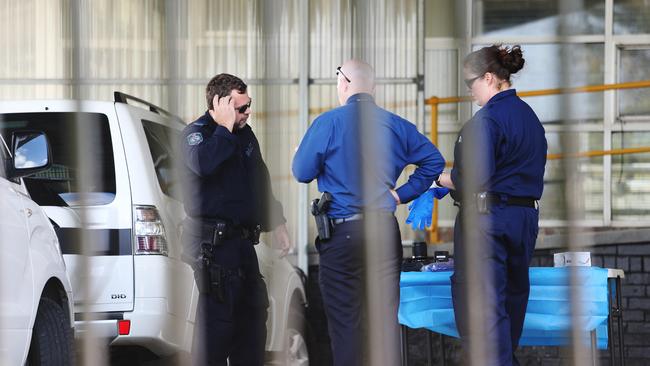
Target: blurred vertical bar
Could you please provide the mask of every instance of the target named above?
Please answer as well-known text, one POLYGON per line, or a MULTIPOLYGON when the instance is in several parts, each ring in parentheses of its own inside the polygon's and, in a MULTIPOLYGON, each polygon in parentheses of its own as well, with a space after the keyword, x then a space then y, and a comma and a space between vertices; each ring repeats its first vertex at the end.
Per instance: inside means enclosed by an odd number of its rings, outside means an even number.
MULTIPOLYGON (((90 65, 86 64, 85 46, 89 43, 91 38, 88 32, 92 24, 91 2, 87 0, 70 0, 69 9, 69 14, 71 45, 71 75, 72 97, 75 101, 77 113, 73 114, 76 131, 72 131, 73 135, 71 146, 76 146, 76 159, 77 190, 81 198, 81 205, 78 211, 82 230, 78 231, 79 236, 76 241, 81 247, 76 249, 81 255, 79 271, 82 275, 79 279, 81 296, 86 301, 75 304, 75 312, 80 314, 82 322, 89 320, 90 310, 87 302, 89 298, 90 286, 88 279, 91 270, 90 265, 90 257, 94 253, 90 253, 85 243, 90 243, 92 239, 89 232, 92 227, 92 221, 89 215, 88 203, 87 199, 90 188, 97 185, 98 175, 91 155, 87 153, 92 150, 91 142, 96 140, 92 137, 99 131, 93 131, 81 112, 83 105, 84 92, 81 87, 84 83, 83 78, 89 75, 90 65)), ((104 365, 108 363, 108 355, 105 340, 99 339, 95 328, 90 324, 81 338, 80 356, 79 361, 84 365, 104 365)))
MULTIPOLYGON (((574 156, 579 150, 579 136, 576 122, 571 120, 567 117, 562 120, 561 143, 561 151, 567 157, 561 161, 564 178, 564 198, 565 206, 564 211, 567 224, 567 247, 569 251, 578 251, 582 246, 578 241, 578 221, 583 217, 581 203, 584 196, 584 192, 580 174, 580 161, 574 156)), ((570 267, 569 289, 571 318, 571 331, 570 363, 574 366, 585 366, 590 364, 590 353, 587 347, 589 343, 589 334, 585 331, 584 316, 584 309, 581 302, 582 296, 578 267, 570 267)), ((560 18, 558 33, 560 42, 572 34, 570 15, 584 10, 583 0, 564 0, 558 2, 560 18)), ((572 57, 573 53, 569 43, 561 43, 560 52, 561 67, 560 74, 565 83, 569 83, 585 71, 577 68, 572 57)), ((575 116, 580 104, 577 102, 577 94, 567 94, 561 101, 560 108, 563 116, 575 116)))
MULTIPOLYGON (((490 283, 493 277, 489 275, 492 269, 488 267, 486 261, 491 255, 489 246, 480 241, 481 236, 478 230, 489 230, 486 226, 493 224, 489 222, 480 223, 480 215, 475 208, 476 198, 481 189, 477 182, 484 176, 483 171, 486 165, 482 159, 465 159, 463 169, 463 179, 458 188, 463 192, 464 201, 463 205, 459 211, 454 230, 461 232, 462 239, 454 236, 454 255, 458 264, 457 273, 462 265, 463 270, 462 274, 456 273, 457 282, 465 285, 460 288, 464 312, 455 315, 466 318, 468 326, 466 335, 463 339, 468 365, 488 365, 495 364, 494 344, 496 340, 487 338, 490 316, 493 312, 495 299, 491 298, 488 289, 492 287, 490 283), (463 256, 459 257, 458 249, 462 249, 463 256)), ((476 144, 461 144, 462 156, 484 156, 476 144)))
MULTIPOLYGON (((299 6, 300 6, 299 29, 298 35, 299 39, 299 58, 300 62, 298 86, 299 104, 299 127, 297 132, 298 136, 303 136, 308 128, 309 122, 309 108, 310 90, 309 85, 310 73, 310 25, 310 0, 301 0, 299 6)), ((308 194, 309 190, 307 185, 301 184, 299 187, 299 191, 297 203, 297 220, 296 225, 298 225, 296 242, 298 261, 298 266, 304 273, 308 273, 308 257, 307 253, 308 247, 308 212, 307 208, 308 202, 308 194)))
MULTIPOLYGON (((389 158, 386 154, 385 144, 380 140, 384 137, 376 127, 375 116, 371 108, 366 108, 362 102, 359 112, 361 141, 359 141, 361 156, 355 158, 363 159, 362 172, 362 193, 364 204, 364 275, 365 291, 360 295, 364 296, 361 303, 366 316, 361 319, 362 328, 364 332, 364 345, 365 365, 398 365, 400 361, 399 332, 396 314, 398 295, 395 294, 398 278, 392 278, 395 274, 392 259, 396 245, 390 226, 385 225, 385 218, 374 212, 368 206, 374 195, 380 188, 376 179, 379 167, 389 158)), ((387 48, 376 54, 377 42, 383 45, 387 44, 388 39, 379 32, 379 28, 390 27, 399 21, 399 17, 378 19, 375 13, 380 6, 370 0, 357 0, 352 3, 353 24, 352 53, 353 58, 362 60, 371 64, 379 75, 386 66, 387 48)))
MULTIPOLYGON (((487 316, 489 303, 485 283, 488 270, 484 258, 490 254, 484 243, 479 242, 478 227, 479 214, 470 207, 476 203, 472 198, 478 193, 480 188, 477 183, 485 164, 480 160, 471 159, 464 162, 463 179, 458 189, 462 191, 464 197, 468 197, 466 201, 470 208, 460 209, 456 218, 454 230, 454 255, 459 267, 464 268, 464 279, 459 279, 465 285, 459 288, 459 293, 466 301, 463 311, 456 315, 465 318, 467 324, 466 335, 463 340, 463 358, 466 364, 473 366, 495 364, 494 339, 487 339, 487 316), (463 250, 464 256, 459 257, 458 248, 463 250), (462 237, 456 237, 458 232, 462 237)), ((460 34, 464 35, 462 41, 464 53, 459 60, 458 69, 462 76, 464 56, 472 52, 472 25, 477 23, 473 18, 472 6, 480 6, 480 1, 475 5, 473 0, 464 0, 459 8, 457 15, 457 26, 460 34)), ((460 145, 462 156, 485 156, 478 151, 476 145, 465 144, 460 145)), ((468 103, 461 107, 461 120, 469 120, 472 116, 472 104, 468 103)))
MULTIPOLYGON (((425 86, 424 72, 425 68, 425 4, 424 0, 417 0, 416 11, 417 26, 416 37, 416 64, 417 99, 416 126, 419 126, 420 131, 426 131, 426 122, 424 119, 424 114, 425 86)), ((434 131, 431 131, 432 135, 433 136, 434 131)), ((437 226, 437 219, 435 223, 437 226)))
MULTIPOLYGON (((187 110, 186 99, 181 97, 181 90, 187 87, 179 82, 187 75, 180 75, 183 41, 181 28, 187 25, 187 0, 165 0, 162 17, 162 22, 164 29, 164 39, 159 45, 163 48, 163 52, 159 53, 162 58, 163 69, 161 77, 166 81, 164 87, 167 92, 167 103, 170 113, 176 116, 181 115, 182 111, 187 110)), ((175 275, 176 266, 183 266, 181 262, 171 261, 171 266, 164 267, 170 272, 165 274, 164 278, 169 279, 165 284, 171 297, 169 301, 177 304, 190 299, 180 299, 184 292, 181 287, 186 284, 183 276, 175 275)), ((171 329, 178 333, 173 335, 173 339, 183 339, 184 334, 178 334, 184 332, 186 319, 182 316, 174 316, 172 322, 171 329)), ((172 173, 176 182, 180 182, 180 163, 183 159, 173 158, 172 163, 172 173)), ((173 135, 167 135, 169 146, 175 146, 180 141, 173 141, 173 135)), ((169 364, 179 364, 183 362, 178 357, 180 353, 173 359, 168 360, 169 364)), ((180 241, 172 244, 182 248, 183 243, 179 239, 183 237, 179 235, 175 238, 180 241)), ((173 217, 184 217, 184 212, 176 212, 173 217)))
MULTIPOLYGON (((11 231, 4 225, 0 225, 0 247, 4 248, 6 244, 2 241, 10 242, 11 238, 11 231)), ((11 25, 4 21, 0 26, 0 40, 4 46, 7 44, 8 30, 11 25)), ((11 256, 3 250, 0 253, 0 270, 10 268, 5 264, 12 260, 11 256)), ((0 333, 0 350, 7 350, 10 344, 6 336, 4 331, 0 333)), ((6 286, 5 281, 0 281, 0 301, 5 302, 4 295, 9 293, 10 287, 6 286)), ((9 11, 9 1, 2 1, 0 4, 0 12, 7 15, 9 11)), ((9 364, 9 354, 5 351, 0 352, 0 364, 9 364)), ((0 61, 5 68, 8 63, 8 54, 10 53, 5 51, 0 57, 0 61)), ((5 131, 3 121, 4 117, 0 115, 0 135, 5 139, 5 131)), ((5 324, 6 317, 0 317, 0 329, 7 329, 9 324, 5 324)), ((0 174, 5 178, 5 169, 4 160, 0 166, 0 174)), ((0 149, 10 149, 10 147, 0 145, 0 149)), ((9 271, 2 271, 0 275, 4 276, 9 271)), ((2 77, 7 77, 3 71, 0 75, 2 77)), ((2 140, 0 144, 6 143, 9 144, 9 142, 2 140)), ((6 199, 3 193, 1 198, 6 199)), ((2 158, 6 155, 2 153, 2 158)), ((3 216, 5 221, 7 216, 3 216)), ((5 94, 0 92, 0 95, 5 94)))
POLYGON ((165 29, 163 47, 164 51, 162 55, 165 68, 163 76, 166 81, 168 109, 173 115, 180 115, 180 111, 183 111, 185 106, 180 104, 182 103, 180 88, 182 87, 178 81, 184 76, 180 74, 181 43, 180 28, 182 23, 186 21, 181 15, 185 15, 180 9, 187 6, 186 0, 165 0, 164 12, 163 16, 165 29))

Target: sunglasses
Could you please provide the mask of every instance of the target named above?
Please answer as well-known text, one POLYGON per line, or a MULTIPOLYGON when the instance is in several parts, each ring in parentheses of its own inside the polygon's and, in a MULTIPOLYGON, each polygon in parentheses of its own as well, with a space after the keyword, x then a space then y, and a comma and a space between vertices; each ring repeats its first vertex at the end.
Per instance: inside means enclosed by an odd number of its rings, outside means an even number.
POLYGON ((343 72, 341 69, 341 66, 339 66, 335 69, 337 70, 336 73, 337 77, 339 74, 339 73, 343 76, 348 83, 352 82, 351 81, 343 72))
POLYGON ((242 114, 246 112, 251 106, 252 102, 252 99, 250 99, 248 103, 239 107, 235 108, 238 112, 242 114))
POLYGON ((470 90, 474 82, 478 79, 482 77, 482 76, 483 75, 468 79, 464 79, 464 83, 466 84, 470 90))

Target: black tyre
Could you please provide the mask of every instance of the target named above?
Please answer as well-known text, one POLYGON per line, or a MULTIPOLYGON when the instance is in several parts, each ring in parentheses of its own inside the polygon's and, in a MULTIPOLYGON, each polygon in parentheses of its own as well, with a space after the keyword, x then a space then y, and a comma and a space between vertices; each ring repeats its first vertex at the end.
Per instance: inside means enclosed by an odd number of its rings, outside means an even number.
POLYGON ((72 329, 69 324, 68 317, 62 307, 53 300, 44 296, 40 301, 33 330, 27 364, 32 366, 36 365, 45 366, 64 366, 73 365, 75 358, 72 329))

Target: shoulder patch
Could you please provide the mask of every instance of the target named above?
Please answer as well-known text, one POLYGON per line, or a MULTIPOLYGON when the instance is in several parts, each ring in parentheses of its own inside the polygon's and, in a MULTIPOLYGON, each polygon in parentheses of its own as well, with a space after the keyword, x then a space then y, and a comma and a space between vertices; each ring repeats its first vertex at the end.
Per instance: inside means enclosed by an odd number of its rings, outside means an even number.
POLYGON ((195 132, 190 134, 187 136, 187 141, 188 145, 192 146, 200 144, 203 140, 203 137, 201 133, 199 132, 195 132))

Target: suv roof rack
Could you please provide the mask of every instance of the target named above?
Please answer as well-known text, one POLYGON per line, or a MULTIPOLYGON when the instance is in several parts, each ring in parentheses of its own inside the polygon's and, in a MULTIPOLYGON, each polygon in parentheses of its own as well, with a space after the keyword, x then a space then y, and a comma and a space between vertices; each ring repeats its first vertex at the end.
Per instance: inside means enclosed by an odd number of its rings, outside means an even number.
POLYGON ((131 100, 147 106, 150 111, 156 113, 160 115, 165 115, 176 121, 180 123, 185 124, 181 118, 160 107, 153 104, 144 100, 122 92, 116 91, 114 93, 114 101, 117 103, 129 104, 127 100, 131 100))

